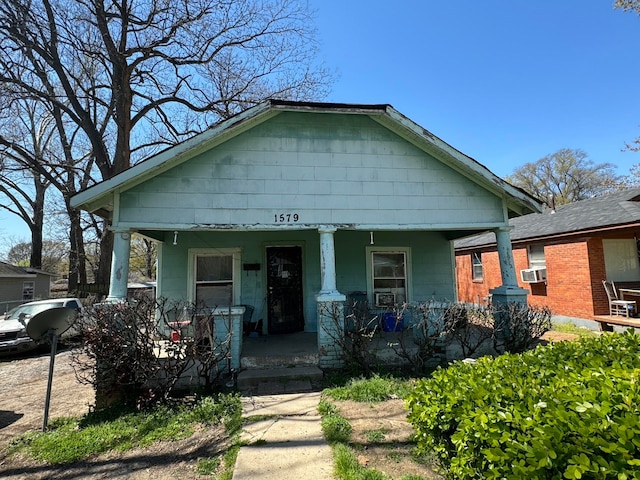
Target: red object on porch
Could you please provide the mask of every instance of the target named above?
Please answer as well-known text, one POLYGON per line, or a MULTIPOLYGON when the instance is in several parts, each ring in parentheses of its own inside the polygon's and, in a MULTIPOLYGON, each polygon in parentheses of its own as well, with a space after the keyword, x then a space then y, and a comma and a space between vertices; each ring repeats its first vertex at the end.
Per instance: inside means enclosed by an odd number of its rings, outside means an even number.
POLYGON ((170 340, 173 342, 177 342, 181 340, 183 334, 182 329, 187 327, 192 323, 189 321, 178 321, 174 322, 169 322, 168 325, 171 329, 170 336, 170 340))

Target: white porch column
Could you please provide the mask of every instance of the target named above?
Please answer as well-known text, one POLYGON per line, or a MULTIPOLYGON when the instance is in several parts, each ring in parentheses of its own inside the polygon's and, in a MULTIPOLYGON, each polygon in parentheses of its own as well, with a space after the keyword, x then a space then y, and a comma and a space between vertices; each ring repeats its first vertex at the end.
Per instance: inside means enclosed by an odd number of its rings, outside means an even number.
POLYGON ((335 251, 334 238, 334 233, 338 230, 334 227, 323 227, 318 229, 320 236, 321 283, 320 294, 324 295, 338 293, 336 287, 335 251))
POLYGON ((114 229, 114 241, 112 257, 109 291, 107 301, 116 302, 125 300, 127 297, 127 292, 129 268, 130 247, 131 233, 127 230, 114 229))
POLYGON ((344 304, 346 296, 337 291, 336 275, 334 233, 338 230, 334 227, 322 227, 318 229, 320 237, 321 285, 321 289, 316 297, 317 307, 319 362, 320 368, 338 368, 344 365, 344 353, 342 349, 344 334, 344 304))

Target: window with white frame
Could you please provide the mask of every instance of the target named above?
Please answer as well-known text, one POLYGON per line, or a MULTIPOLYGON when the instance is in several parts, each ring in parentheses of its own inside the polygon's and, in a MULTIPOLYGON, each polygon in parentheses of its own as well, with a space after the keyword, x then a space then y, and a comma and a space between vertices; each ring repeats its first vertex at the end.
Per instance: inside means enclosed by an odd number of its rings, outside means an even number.
POLYGON ((373 304, 378 307, 386 307, 391 306, 409 301, 409 249, 399 248, 368 248, 368 283, 371 291, 373 304))
POLYGON ((25 301, 29 301, 34 300, 35 282, 31 281, 24 281, 23 283, 23 287, 22 300, 25 301))
POLYGON ((211 308, 239 304, 240 252, 236 249, 223 249, 221 250, 195 250, 191 252, 194 284, 192 297, 198 306, 211 308))
POLYGON ((529 268, 546 268, 546 262, 544 250, 544 245, 528 245, 528 254, 529 268))
POLYGON ((604 239, 603 244, 606 278, 617 282, 630 281, 636 281, 640 276, 640 269, 638 247, 634 239, 604 239))
POLYGON ((482 256, 481 252, 472 252, 471 256, 472 266, 472 280, 477 281, 483 281, 483 273, 482 256))

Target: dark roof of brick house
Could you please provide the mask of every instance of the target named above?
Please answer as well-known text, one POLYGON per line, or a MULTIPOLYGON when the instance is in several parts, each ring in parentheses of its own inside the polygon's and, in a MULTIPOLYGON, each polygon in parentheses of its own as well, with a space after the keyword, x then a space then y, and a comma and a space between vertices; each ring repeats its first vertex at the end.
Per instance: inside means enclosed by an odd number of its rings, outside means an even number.
MULTIPOLYGON (((509 223, 512 228, 510 234, 512 242, 525 241, 533 241, 591 232, 612 230, 640 225, 640 187, 638 187, 584 200, 561 206, 556 208, 555 212, 549 209, 539 213, 530 214, 510 219, 509 223)), ((454 244, 456 249, 464 249, 494 246, 496 242, 494 232, 486 232, 481 234, 458 240, 454 244)))

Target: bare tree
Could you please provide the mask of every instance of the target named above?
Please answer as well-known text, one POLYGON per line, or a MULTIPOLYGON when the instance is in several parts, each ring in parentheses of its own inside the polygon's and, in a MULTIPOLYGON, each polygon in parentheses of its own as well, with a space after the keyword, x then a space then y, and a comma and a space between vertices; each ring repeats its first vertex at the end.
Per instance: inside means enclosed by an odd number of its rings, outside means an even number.
POLYGON ((640 15, 640 0, 615 0, 613 4, 614 8, 618 8, 627 11, 634 11, 640 15))
POLYGON ((157 248, 155 242, 146 238, 137 235, 133 235, 131 243, 130 268, 130 276, 133 276, 148 280, 155 278, 155 270, 157 255, 157 248))
POLYGON ((4 198, 0 208, 22 219, 27 225, 31 234, 29 266, 36 268, 42 268, 42 249, 45 208, 45 195, 51 181, 45 175, 28 167, 33 162, 43 162, 51 140, 52 130, 51 119, 41 113, 36 103, 27 101, 15 103, 5 102, 1 110, 0 124, 4 133, 0 137, 0 193, 4 198))
MULTIPOLYGON (((64 154, 60 159, 67 168, 67 189, 111 178, 144 156, 164 146, 174 144, 268 97, 287 98, 297 100, 322 98, 330 80, 328 72, 316 62, 315 32, 305 1, 293 0, 0 0, 0 85, 16 98, 27 98, 41 101, 54 118, 64 154)), ((101 238, 101 259, 97 282, 108 283, 113 236, 105 231, 101 238)), ((79 231, 79 213, 71 211, 71 226, 79 231)))
POLYGON ((565 204, 604 194, 621 188, 621 178, 614 173, 615 165, 608 163, 595 164, 583 150, 565 148, 546 156, 535 162, 528 163, 518 168, 506 178, 508 182, 523 189, 544 202, 549 206, 565 204))
MULTIPOLYGON (((68 253, 67 245, 62 243, 48 240, 44 240, 42 251, 42 264, 39 268, 47 272, 54 273, 62 272, 62 267, 66 260, 68 253)), ((7 260, 12 264, 22 266, 28 265, 32 249, 31 244, 23 242, 12 245, 7 254, 7 260)))
POLYGON ((91 164, 89 155, 73 154, 77 147, 70 142, 77 142, 78 136, 73 134, 79 129, 68 129, 60 109, 48 110, 48 105, 36 99, 32 99, 9 91, 3 98, 4 104, 2 111, 2 129, 0 135, 0 149, 4 166, 0 172, 0 191, 9 200, 3 208, 21 217, 31 228, 31 266, 42 267, 42 249, 45 206, 54 204, 50 190, 45 204, 45 193, 51 185, 62 199, 70 222, 69 235, 69 285, 86 282, 86 271, 83 260, 84 255, 83 238, 79 211, 71 207, 70 198, 81 189, 87 186, 91 178, 90 172, 84 171, 91 164), (30 185, 16 179, 31 179, 30 185))

